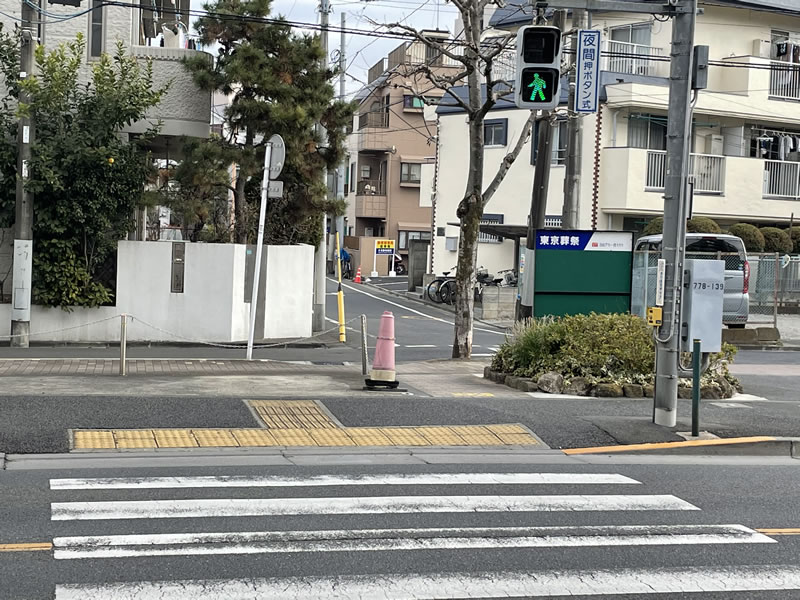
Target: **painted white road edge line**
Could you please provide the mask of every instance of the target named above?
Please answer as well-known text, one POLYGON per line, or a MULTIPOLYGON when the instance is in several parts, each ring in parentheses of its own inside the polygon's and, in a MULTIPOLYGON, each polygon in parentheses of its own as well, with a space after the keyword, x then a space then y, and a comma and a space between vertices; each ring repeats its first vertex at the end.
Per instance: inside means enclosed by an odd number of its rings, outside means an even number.
POLYGON ((439 485, 560 484, 574 485, 593 484, 639 484, 640 482, 620 474, 555 472, 551 473, 439 473, 367 475, 323 475, 306 477, 254 476, 195 476, 108 478, 67 478, 50 480, 50 490, 162 489, 187 488, 274 487, 297 487, 383 485, 389 486, 408 485, 439 485))
POLYGON ((670 594, 793 590, 800 589, 800 566, 746 566, 658 569, 633 569, 578 571, 549 571, 524 573, 461 573, 418 575, 372 575, 271 579, 179 581, 57 585, 55 595, 56 600, 89 600, 114 598, 120 600, 155 600, 165 598, 172 600, 254 600, 317 600, 321 598, 381 598, 387 600, 447 600, 483 598, 589 596, 635 594, 670 594))
POLYGON ((444 513, 499 512, 610 511, 687 510, 701 510, 695 506, 672 495, 565 495, 509 496, 486 495, 482 496, 419 496, 292 498, 260 499, 255 498, 127 501, 71 502, 51 504, 51 521, 72 520, 185 518, 302 515, 444 513))
POLYGON ((206 533, 154 534, 62 537, 53 539, 54 559, 115 558, 147 556, 172 556, 279 553, 288 552, 388 551, 546 548, 632 546, 752 544, 778 542, 774 539, 740 525, 707 526, 699 525, 675 526, 604 526, 571 528, 561 527, 487 528, 352 530, 206 533))

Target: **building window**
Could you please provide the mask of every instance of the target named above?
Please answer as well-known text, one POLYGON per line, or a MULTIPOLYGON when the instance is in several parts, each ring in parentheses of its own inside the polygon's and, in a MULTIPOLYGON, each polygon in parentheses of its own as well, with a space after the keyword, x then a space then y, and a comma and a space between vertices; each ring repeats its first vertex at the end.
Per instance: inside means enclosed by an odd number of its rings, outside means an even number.
MULTIPOLYGON (((480 221, 481 224, 502 224, 504 220, 504 214, 488 214, 484 213, 480 221)), ((495 235, 479 232, 478 237, 478 241, 482 243, 499 243, 504 240, 500 237, 495 235)))
POLYGON ((547 228, 561 228, 562 224, 562 216, 545 216, 544 227, 547 228))
POLYGON ((419 184, 421 180, 421 163, 401 163, 401 174, 400 179, 401 183, 419 184))
POLYGON ((507 142, 507 119, 488 119, 484 121, 484 146, 505 146, 507 142))
POLYGON ((403 103, 404 109, 423 109, 425 105, 423 99, 417 96, 409 95, 404 95, 403 99, 403 103))
POLYGON ((102 55, 104 47, 104 2, 101 0, 92 0, 92 10, 90 14, 89 47, 89 56, 93 58, 99 57, 102 55))
POLYGON ((432 240, 430 231, 398 231, 398 250, 407 250, 409 246, 409 241, 414 240, 423 240, 428 241, 432 240))
POLYGON ((617 27, 611 28, 610 33, 610 38, 612 41, 649 46, 651 42, 651 23, 644 23, 630 24, 617 27))
POLYGON ((665 116, 661 116, 648 114, 631 114, 628 123, 628 146, 634 148, 639 148, 655 150, 666 150, 667 119, 665 116))

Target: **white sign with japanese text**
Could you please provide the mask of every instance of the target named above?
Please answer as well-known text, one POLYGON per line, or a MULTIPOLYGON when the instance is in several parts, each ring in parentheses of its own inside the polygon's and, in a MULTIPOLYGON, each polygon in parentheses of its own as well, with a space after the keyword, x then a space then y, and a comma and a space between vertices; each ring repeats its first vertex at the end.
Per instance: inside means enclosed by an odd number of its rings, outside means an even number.
POLYGON ((579 30, 576 61, 575 105, 574 110, 579 113, 597 113, 599 100, 600 66, 600 30, 579 30))

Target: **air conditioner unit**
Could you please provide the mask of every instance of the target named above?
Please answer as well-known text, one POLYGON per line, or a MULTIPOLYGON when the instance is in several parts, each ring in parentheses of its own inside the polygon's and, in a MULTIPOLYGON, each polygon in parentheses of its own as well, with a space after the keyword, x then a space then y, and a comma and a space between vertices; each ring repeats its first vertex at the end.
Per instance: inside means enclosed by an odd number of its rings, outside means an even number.
POLYGON ((755 39, 753 42, 753 47, 752 54, 754 57, 767 58, 771 58, 771 40, 755 39))
POLYGON ((706 136, 706 153, 713 155, 722 155, 724 151, 724 136, 717 134, 713 134, 706 136))

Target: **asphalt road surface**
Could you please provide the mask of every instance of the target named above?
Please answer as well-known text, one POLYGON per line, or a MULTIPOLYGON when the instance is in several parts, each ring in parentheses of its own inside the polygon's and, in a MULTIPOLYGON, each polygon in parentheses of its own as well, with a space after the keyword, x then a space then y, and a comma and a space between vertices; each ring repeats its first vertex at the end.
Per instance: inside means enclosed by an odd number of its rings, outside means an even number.
POLYGON ((484 456, 451 457, 447 464, 386 464, 386 458, 361 456, 358 466, 331 465, 331 457, 320 456, 319 466, 262 466, 126 468, 123 460, 107 469, 71 468, 68 459, 59 470, 0 470, 0 599, 212 600, 305 600, 373 598, 414 599, 538 597, 601 598, 796 599, 800 594, 800 540, 797 515, 798 467, 789 459, 717 460, 643 457, 585 458, 529 454, 503 464, 484 456))

